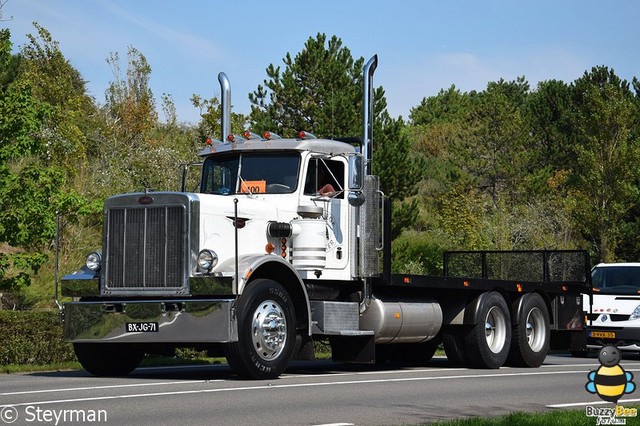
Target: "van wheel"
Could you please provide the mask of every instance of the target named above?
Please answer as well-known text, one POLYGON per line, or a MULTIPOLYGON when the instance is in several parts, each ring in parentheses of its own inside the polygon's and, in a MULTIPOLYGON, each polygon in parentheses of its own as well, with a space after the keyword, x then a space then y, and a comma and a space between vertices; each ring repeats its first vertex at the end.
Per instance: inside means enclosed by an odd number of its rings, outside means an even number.
POLYGON ((506 301, 498 292, 493 291, 482 295, 477 310, 478 323, 474 325, 465 337, 464 342, 471 365, 480 368, 499 368, 504 364, 509 353, 511 341, 511 325, 509 311, 506 301))
POLYGON ((277 378, 286 368, 291 360, 295 343, 295 316, 290 297, 286 290, 277 282, 267 279, 257 279, 248 284, 238 301, 236 313, 238 330, 238 341, 225 345, 225 354, 230 367, 239 375, 245 378, 258 379, 270 379, 277 378))
POLYGON ((107 377, 127 375, 137 367, 144 357, 144 352, 135 346, 127 344, 82 343, 74 343, 74 350, 78 360, 85 370, 94 375, 107 377))
POLYGON ((545 359, 549 349, 550 335, 550 331, 549 316, 546 304, 540 295, 536 293, 522 295, 521 301, 516 302, 515 305, 521 305, 519 316, 517 319, 518 324, 512 329, 511 349, 507 361, 509 365, 525 367, 539 367, 545 359))

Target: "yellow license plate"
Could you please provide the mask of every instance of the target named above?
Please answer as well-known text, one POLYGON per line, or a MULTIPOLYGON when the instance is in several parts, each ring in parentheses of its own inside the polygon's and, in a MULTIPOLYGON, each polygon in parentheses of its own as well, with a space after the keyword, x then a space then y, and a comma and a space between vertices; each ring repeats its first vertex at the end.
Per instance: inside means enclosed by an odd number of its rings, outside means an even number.
POLYGON ((605 332, 593 331, 589 333, 592 338, 609 338, 611 339, 616 338, 616 333, 614 332, 605 332))

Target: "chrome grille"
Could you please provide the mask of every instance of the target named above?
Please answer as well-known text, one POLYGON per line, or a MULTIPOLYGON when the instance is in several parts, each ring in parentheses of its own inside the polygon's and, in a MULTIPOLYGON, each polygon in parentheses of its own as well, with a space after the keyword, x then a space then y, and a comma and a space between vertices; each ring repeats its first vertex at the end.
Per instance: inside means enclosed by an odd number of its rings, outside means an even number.
POLYGON ((113 208, 108 211, 107 221, 106 262, 106 288, 110 290, 157 290, 181 288, 184 284, 185 256, 186 212, 184 206, 153 206, 155 207, 113 208))

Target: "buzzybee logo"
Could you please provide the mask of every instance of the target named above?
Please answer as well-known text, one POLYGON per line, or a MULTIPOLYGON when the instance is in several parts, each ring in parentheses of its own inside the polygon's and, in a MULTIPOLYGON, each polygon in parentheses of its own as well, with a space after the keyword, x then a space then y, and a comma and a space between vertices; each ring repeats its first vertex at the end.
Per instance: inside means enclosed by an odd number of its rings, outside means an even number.
POLYGON ((614 408, 607 408, 586 406, 586 416, 597 418, 596 425, 610 424, 626 424, 626 417, 637 417, 637 410, 634 408, 626 408, 618 404, 619 399, 625 394, 630 394, 635 390, 636 386, 633 380, 633 374, 624 370, 619 364, 621 360, 621 354, 618 348, 614 346, 605 346, 600 350, 598 358, 600 365, 598 369, 590 371, 587 376, 588 380, 585 386, 587 392, 598 395, 604 401, 616 404, 614 408))
POLYGON ((632 380, 633 374, 624 370, 619 364, 621 360, 621 355, 619 349, 614 346, 605 346, 600 351, 598 359, 601 365, 597 370, 590 371, 587 376, 589 380, 586 385, 586 390, 590 393, 595 393, 604 401, 616 403, 620 398, 624 394, 632 393, 635 389, 635 384, 632 380))

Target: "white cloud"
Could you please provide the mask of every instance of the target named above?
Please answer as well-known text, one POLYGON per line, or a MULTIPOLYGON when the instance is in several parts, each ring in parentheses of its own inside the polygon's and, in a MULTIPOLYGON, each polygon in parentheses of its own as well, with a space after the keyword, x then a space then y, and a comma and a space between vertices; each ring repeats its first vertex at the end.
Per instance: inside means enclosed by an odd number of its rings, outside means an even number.
POLYGON ((592 65, 578 55, 559 48, 546 48, 533 51, 520 51, 515 54, 479 54, 467 52, 457 52, 429 55, 409 62, 401 62, 401 66, 390 64, 380 68, 376 84, 384 86, 388 102, 388 110, 392 116, 402 115, 406 119, 411 109, 419 105, 424 97, 435 96, 442 89, 446 89, 453 85, 463 92, 484 90, 489 82, 504 79, 508 81, 524 76, 534 90, 538 82, 551 79, 562 80, 569 83, 578 78, 592 65))

